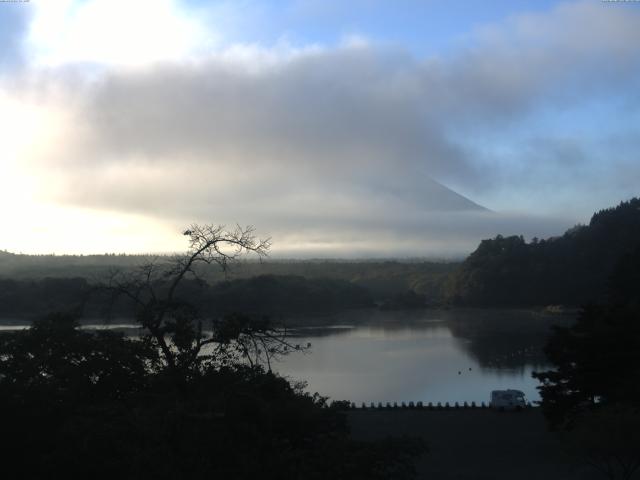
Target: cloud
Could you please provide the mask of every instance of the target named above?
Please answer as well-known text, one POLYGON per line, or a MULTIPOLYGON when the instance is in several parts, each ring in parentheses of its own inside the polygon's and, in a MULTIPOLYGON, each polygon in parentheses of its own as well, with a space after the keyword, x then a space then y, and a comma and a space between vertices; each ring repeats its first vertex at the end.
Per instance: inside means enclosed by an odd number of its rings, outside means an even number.
POLYGON ((53 160, 59 169, 58 191, 67 201, 102 206, 120 204, 121 208, 151 210, 168 197, 172 199, 163 209, 163 214, 196 212, 201 215, 211 206, 261 198, 273 205, 285 205, 292 200, 307 206, 299 215, 320 211, 329 216, 347 209, 355 215, 378 203, 375 198, 385 198, 402 208, 439 209, 477 208, 431 180, 432 175, 444 175, 469 168, 459 151, 442 136, 436 125, 425 122, 421 107, 410 87, 405 93, 402 66, 393 56, 379 56, 374 50, 357 46, 332 50, 295 52, 256 71, 228 61, 228 53, 192 65, 172 64, 134 72, 113 73, 97 81, 64 93, 62 103, 77 106, 56 153, 54 146, 34 168, 46 168, 53 160))
POLYGON ((176 0, 55 0, 34 0, 34 17, 31 23, 26 40, 30 48, 31 60, 35 64, 47 66, 59 66, 71 63, 82 63, 106 65, 138 65, 170 60, 183 59, 214 46, 218 35, 211 26, 205 27, 197 16, 187 14, 176 0))
MULTIPOLYGON (((545 180, 548 194, 592 161, 591 153, 569 136, 560 138, 551 130, 523 140, 515 154, 545 167, 530 176, 518 161, 501 163, 502 171, 488 169, 482 144, 462 141, 468 135, 496 139, 507 125, 525 124, 542 106, 568 110, 595 96, 607 99, 613 82, 623 89, 638 83, 640 67, 638 13, 587 2, 562 4, 548 13, 521 15, 471 34, 469 46, 443 58, 417 59, 403 50, 359 38, 331 48, 319 45, 293 46, 283 41, 271 49, 255 44, 238 44, 189 57, 135 66, 119 64, 85 74, 68 65, 26 72, 12 84, 25 101, 55 113, 57 133, 49 136, 48 144, 24 157, 24 169, 34 174, 42 198, 62 204, 141 214, 177 227, 193 221, 253 222, 292 252, 303 247, 308 252, 416 253, 469 251, 482 237, 510 233, 542 236, 559 233, 572 222, 561 214, 554 219, 488 212, 443 186, 447 184, 487 199, 495 189, 530 189, 545 180)), ((84 58, 61 49, 63 63, 84 58)), ((506 199, 500 210, 514 210, 506 199)), ((120 59, 106 55, 107 63, 120 59)))
POLYGON ((514 214, 508 214, 485 211, 431 212, 412 212, 403 215, 396 212, 390 215, 321 219, 296 215, 293 219, 277 219, 264 225, 276 241, 275 252, 277 256, 348 257, 363 257, 368 258, 397 256, 404 257, 459 258, 474 250, 481 239, 494 237, 498 233, 505 235, 523 235, 528 239, 535 237, 544 238, 560 235, 574 223, 569 218, 514 214))

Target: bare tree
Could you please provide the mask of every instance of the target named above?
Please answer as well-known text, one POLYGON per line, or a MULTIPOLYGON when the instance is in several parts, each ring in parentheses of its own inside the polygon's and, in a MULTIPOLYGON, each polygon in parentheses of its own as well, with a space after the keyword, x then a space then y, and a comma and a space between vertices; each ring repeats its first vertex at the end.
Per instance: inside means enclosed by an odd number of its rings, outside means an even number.
POLYGON ((189 280, 205 283, 200 276, 203 267, 216 266, 226 273, 230 265, 242 255, 253 254, 261 259, 267 256, 270 246, 270 239, 257 239, 251 226, 228 229, 220 225, 201 225, 193 224, 182 234, 188 237, 189 245, 187 253, 167 259, 155 259, 130 272, 113 272, 104 288, 111 293, 113 301, 124 296, 133 303, 137 321, 146 333, 147 337, 160 351, 166 367, 171 371, 189 371, 204 366, 221 365, 244 360, 250 364, 264 363, 271 369, 271 357, 306 348, 288 342, 288 330, 274 327, 266 318, 254 319, 244 315, 233 315, 222 318, 205 318, 191 302, 181 297, 180 290, 189 280))

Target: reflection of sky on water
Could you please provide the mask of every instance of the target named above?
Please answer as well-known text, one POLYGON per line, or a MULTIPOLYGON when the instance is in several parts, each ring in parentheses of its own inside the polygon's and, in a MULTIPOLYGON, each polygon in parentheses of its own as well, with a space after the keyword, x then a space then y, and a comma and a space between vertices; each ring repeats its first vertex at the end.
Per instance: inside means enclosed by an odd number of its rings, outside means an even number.
POLYGON ((274 369, 293 379, 306 379, 312 392, 317 391, 334 399, 348 399, 357 403, 417 401, 430 402, 487 402, 490 390, 512 388, 523 390, 529 400, 538 400, 537 383, 531 376, 532 371, 546 368, 541 349, 550 324, 557 323, 555 318, 532 317, 528 314, 499 312, 494 318, 490 311, 457 313, 449 311, 443 313, 439 320, 437 312, 414 312, 412 318, 398 318, 398 312, 375 312, 369 324, 356 324, 350 329, 323 331, 321 335, 300 336, 300 343, 312 342, 311 353, 304 355, 294 354, 281 360, 274 369))
MULTIPOLYGON (((542 347, 551 324, 567 324, 568 318, 543 316, 526 312, 480 310, 416 311, 399 312, 375 310, 340 314, 325 320, 336 322, 330 327, 314 326, 291 329, 298 344, 312 343, 311 351, 306 353, 295 352, 274 364, 274 369, 294 380, 307 380, 309 391, 316 391, 333 399, 347 399, 358 403, 381 402, 487 402, 491 390, 511 388, 522 390, 530 401, 539 399, 536 382, 531 376, 532 371, 546 369, 542 347)), ((135 336, 137 332, 135 325, 120 321, 107 324, 83 325, 87 329, 114 329, 135 336)), ((28 325, 0 325, 0 331, 22 329, 28 325)))
POLYGON ((0 331, 14 331, 28 329, 30 325, 24 324, 16 324, 14 325, 0 325, 0 331))

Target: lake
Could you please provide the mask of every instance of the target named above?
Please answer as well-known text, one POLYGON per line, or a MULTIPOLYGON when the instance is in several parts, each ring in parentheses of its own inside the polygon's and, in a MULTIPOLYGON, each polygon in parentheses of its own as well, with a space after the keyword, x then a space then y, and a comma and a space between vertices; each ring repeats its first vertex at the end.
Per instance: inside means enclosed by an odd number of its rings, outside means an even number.
MULTIPOLYGON (((568 325, 574 320, 571 316, 547 315, 525 310, 454 309, 448 310, 386 311, 370 310, 342 313, 334 316, 290 319, 294 324, 315 325, 292 329, 297 344, 311 343, 311 349, 305 353, 295 352, 272 364, 274 370, 294 381, 306 380, 309 392, 317 392, 334 400, 349 400, 356 403, 417 402, 488 402, 491 390, 512 388, 522 390, 529 401, 538 401, 537 382, 531 376, 532 371, 549 368, 542 350, 551 325, 568 325)), ((135 334, 129 321, 82 327, 120 329, 135 334)), ((14 330, 25 326, 6 321, 0 330, 14 330)))
POLYGON ((532 371, 549 368, 541 348, 552 324, 568 325, 573 319, 567 317, 544 315, 528 311, 459 310, 430 311, 405 312, 362 312, 337 316, 331 327, 313 327, 296 329, 299 343, 311 342, 310 352, 290 354, 274 365, 274 369, 293 380, 306 380, 309 390, 337 400, 345 399, 356 403, 401 402, 488 402, 490 390, 511 388, 522 390, 530 401, 539 400, 536 380, 531 377, 532 371))

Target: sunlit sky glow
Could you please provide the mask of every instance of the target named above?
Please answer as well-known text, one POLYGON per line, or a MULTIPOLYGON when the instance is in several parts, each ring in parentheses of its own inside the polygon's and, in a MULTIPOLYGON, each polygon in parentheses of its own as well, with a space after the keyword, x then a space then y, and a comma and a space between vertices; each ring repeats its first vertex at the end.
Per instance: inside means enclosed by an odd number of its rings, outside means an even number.
POLYGON ((193 222, 250 224, 273 239, 275 256, 448 256, 469 253, 481 239, 499 234, 556 235, 578 222, 587 222, 592 212, 638 194, 640 172, 640 4, 594 0, 470 2, 463 7, 448 1, 308 0, 239 1, 117 0, 34 0, 24 3, 0 3, 0 211, 3 216, 0 249, 29 253, 164 252, 184 249, 181 229, 193 222))

